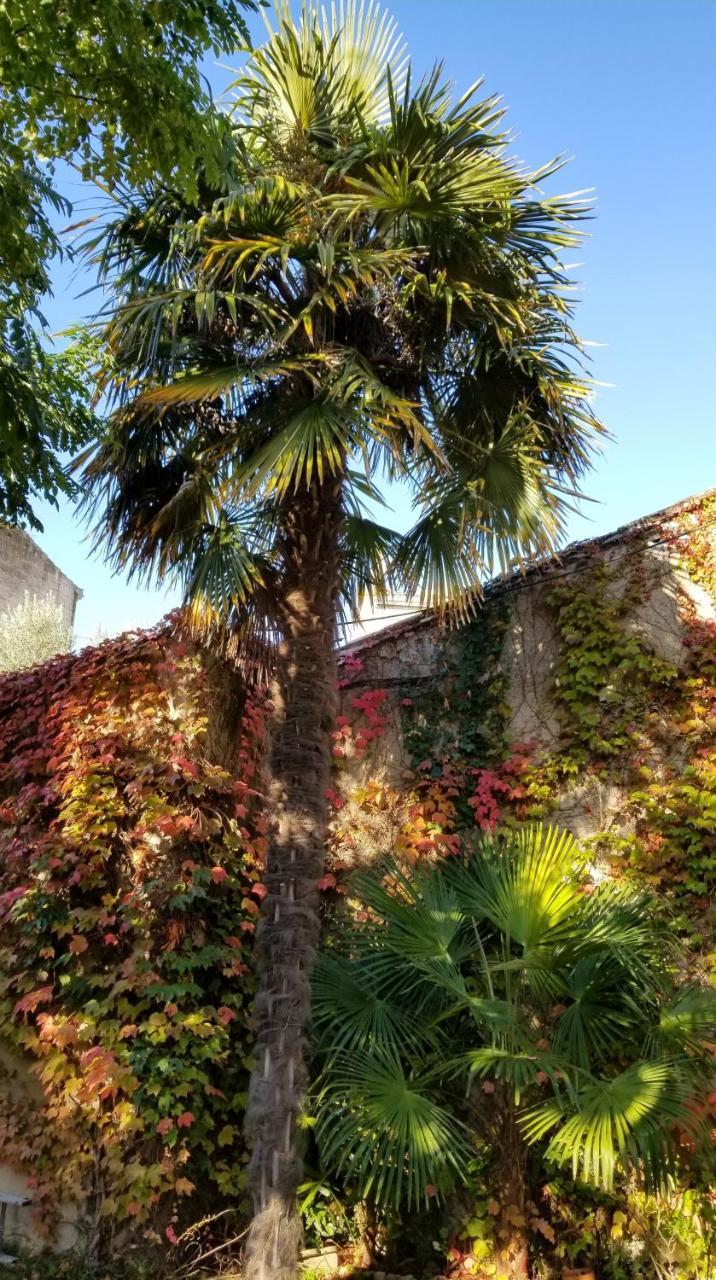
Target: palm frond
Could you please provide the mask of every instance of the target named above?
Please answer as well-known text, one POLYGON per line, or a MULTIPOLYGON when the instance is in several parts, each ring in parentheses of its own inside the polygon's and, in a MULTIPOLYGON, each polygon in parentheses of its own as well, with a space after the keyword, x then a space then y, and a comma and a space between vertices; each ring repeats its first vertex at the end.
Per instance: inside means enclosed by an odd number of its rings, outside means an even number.
POLYGON ((435 1037, 428 1022, 415 1016, 391 1001, 381 980, 380 970, 370 963, 370 958, 349 959, 332 952, 323 952, 317 959, 312 978, 312 999, 313 1022, 319 1045, 329 1051, 332 1058, 337 1054, 350 1054, 354 1052, 386 1051, 397 1057, 406 1050, 422 1055, 435 1043, 435 1037))
POLYGON ((483 837, 479 845, 479 856, 469 855, 461 862, 451 862, 447 873, 454 894, 462 910, 480 920, 487 920, 521 949, 526 962, 537 965, 541 958, 552 967, 555 963, 555 948, 573 935, 582 900, 579 882, 574 872, 584 860, 571 834, 556 827, 529 824, 513 832, 505 832, 492 839, 483 837))
POLYGON ((372 605, 385 603, 391 590, 391 566, 400 535, 394 530, 382 525, 356 511, 347 513, 343 521, 341 533, 342 596, 348 618, 356 622, 360 617, 363 605, 367 599, 372 605))
POLYGON ((465 538, 461 513, 453 502, 446 504, 438 503, 426 512, 396 543, 394 556, 389 566, 391 575, 409 598, 419 598, 421 608, 437 610, 440 614, 464 621, 471 616, 480 597, 487 569, 473 544, 465 538))
POLYGON ((536 1083, 540 1074, 549 1079, 556 1095, 560 1095, 563 1089, 568 1094, 572 1087, 563 1070, 564 1062, 554 1055, 531 1046, 520 1049, 491 1045, 467 1051, 452 1060, 451 1065, 454 1070, 467 1073, 469 1081, 477 1077, 500 1081, 508 1085, 518 1107, 523 1093, 536 1083))
POLYGON ((354 889, 361 899, 383 922, 389 947, 405 959, 443 963, 451 967, 466 943, 461 938, 463 918, 456 896, 451 887, 439 872, 428 867, 417 867, 409 875, 397 862, 385 861, 378 874, 361 874, 355 877, 354 889))
POLYGON ((540 1141, 555 1128, 546 1150, 546 1158, 560 1165, 571 1165, 573 1176, 611 1190, 617 1169, 642 1168, 649 1187, 663 1190, 675 1168, 673 1127, 678 1126, 693 1134, 700 1126, 690 1103, 693 1097, 688 1082, 673 1062, 635 1062, 616 1077, 588 1084, 578 1092, 576 1113, 565 1115, 564 1106, 557 1100, 529 1109, 522 1118, 521 1126, 529 1142, 540 1141))
POLYGON ((140 411, 145 407, 159 407, 181 405, 195 405, 224 397, 230 409, 235 409, 234 394, 239 391, 242 405, 251 387, 276 379, 288 379, 297 374, 310 378, 314 377, 310 359, 277 359, 241 365, 237 363, 213 368, 205 368, 198 372, 186 372, 174 382, 149 388, 140 392, 133 402, 134 411, 140 411))
POLYGON ((646 1006, 650 994, 639 981, 638 971, 625 960, 622 964, 610 949, 600 948, 574 959, 563 976, 562 1011, 556 1022, 552 1037, 554 1053, 586 1070, 596 1062, 611 1061, 615 1044, 633 1045, 640 1051, 643 1041, 646 1006))
POLYGON ((680 1050, 699 1057, 708 1052, 716 1041, 716 993, 714 989, 687 984, 675 993, 673 999, 660 1010, 658 1023, 650 1036, 650 1046, 655 1051, 670 1053, 680 1050))
POLYGON ((323 1163, 339 1172, 364 1197, 370 1197, 377 1205, 398 1209, 404 1206, 415 1208, 428 1203, 429 1189, 441 1199, 456 1181, 462 1180, 470 1151, 466 1129, 449 1111, 435 1100, 429 1084, 418 1075, 406 1075, 399 1059, 387 1053, 380 1055, 357 1052, 334 1063, 318 1094, 316 1132, 323 1163))
POLYGON ((340 6, 319 12, 316 5, 304 5, 298 24, 293 22, 288 4, 281 0, 276 6, 277 26, 274 31, 268 22, 269 40, 253 52, 242 75, 235 83, 237 116, 255 123, 258 117, 270 120, 283 142, 297 131, 325 144, 332 142, 344 121, 358 118, 368 123, 378 123, 388 108, 387 73, 389 66, 400 80, 406 68, 406 55, 394 21, 373 1, 341 0, 340 6))

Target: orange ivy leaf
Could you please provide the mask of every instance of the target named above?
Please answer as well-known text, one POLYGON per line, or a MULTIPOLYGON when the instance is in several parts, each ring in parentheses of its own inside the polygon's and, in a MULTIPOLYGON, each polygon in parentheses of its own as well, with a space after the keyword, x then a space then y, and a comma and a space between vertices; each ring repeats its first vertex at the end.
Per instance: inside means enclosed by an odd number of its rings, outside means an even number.
POLYGON ((34 1012, 39 1004, 48 1002, 52 997, 54 989, 50 986, 39 988, 18 1000, 14 1007, 14 1013, 27 1012, 34 1012))
POLYGON ((532 1230, 541 1234, 553 1245, 556 1241, 556 1236, 555 1231, 551 1224, 546 1219, 539 1217, 534 1217, 530 1219, 530 1226, 532 1230))

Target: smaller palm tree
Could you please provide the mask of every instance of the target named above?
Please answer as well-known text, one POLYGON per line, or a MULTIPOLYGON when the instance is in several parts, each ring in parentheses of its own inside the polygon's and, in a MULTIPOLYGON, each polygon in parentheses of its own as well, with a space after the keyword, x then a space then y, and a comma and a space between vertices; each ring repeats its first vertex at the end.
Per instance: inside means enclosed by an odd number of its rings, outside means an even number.
POLYGON ((462 858, 409 869, 393 860, 360 877, 355 887, 365 920, 350 935, 348 951, 336 945, 320 958, 314 985, 314 1024, 322 1072, 318 1093, 316 1131, 322 1159, 361 1195, 384 1207, 411 1208, 459 1184, 477 1139, 493 1147, 498 1202, 508 1209, 502 1263, 512 1275, 527 1275, 527 1155, 535 1144, 547 1164, 571 1166, 575 1178, 609 1189, 618 1170, 635 1172, 649 1187, 662 1188, 676 1172, 680 1132, 700 1139, 697 1100, 713 1067, 706 1045, 716 1017, 714 994, 694 986, 677 985, 679 951, 650 899, 609 882, 595 887, 573 837, 555 828, 533 826, 474 841, 462 858))

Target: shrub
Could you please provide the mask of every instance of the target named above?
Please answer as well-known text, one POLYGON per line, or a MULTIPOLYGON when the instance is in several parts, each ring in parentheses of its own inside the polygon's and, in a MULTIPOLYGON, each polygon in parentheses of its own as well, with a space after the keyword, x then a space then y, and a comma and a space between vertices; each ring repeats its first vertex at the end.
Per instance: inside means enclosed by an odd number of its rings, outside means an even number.
POLYGON ((55 655, 68 652, 72 642, 72 630, 65 624, 62 608, 50 593, 44 597, 31 596, 26 592, 22 603, 0 615, 0 672, 19 671, 33 666, 55 655))

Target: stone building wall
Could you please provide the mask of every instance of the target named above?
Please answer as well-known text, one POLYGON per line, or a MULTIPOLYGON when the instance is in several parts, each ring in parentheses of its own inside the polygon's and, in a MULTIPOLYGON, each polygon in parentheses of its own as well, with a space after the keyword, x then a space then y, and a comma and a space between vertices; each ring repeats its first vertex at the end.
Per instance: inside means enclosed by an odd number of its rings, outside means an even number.
POLYGON ((82 592, 53 562, 24 531, 16 528, 0 527, 0 614, 22 603, 26 594, 40 598, 50 595, 55 599, 62 609, 64 623, 69 629, 73 626, 77 602, 82 592))

